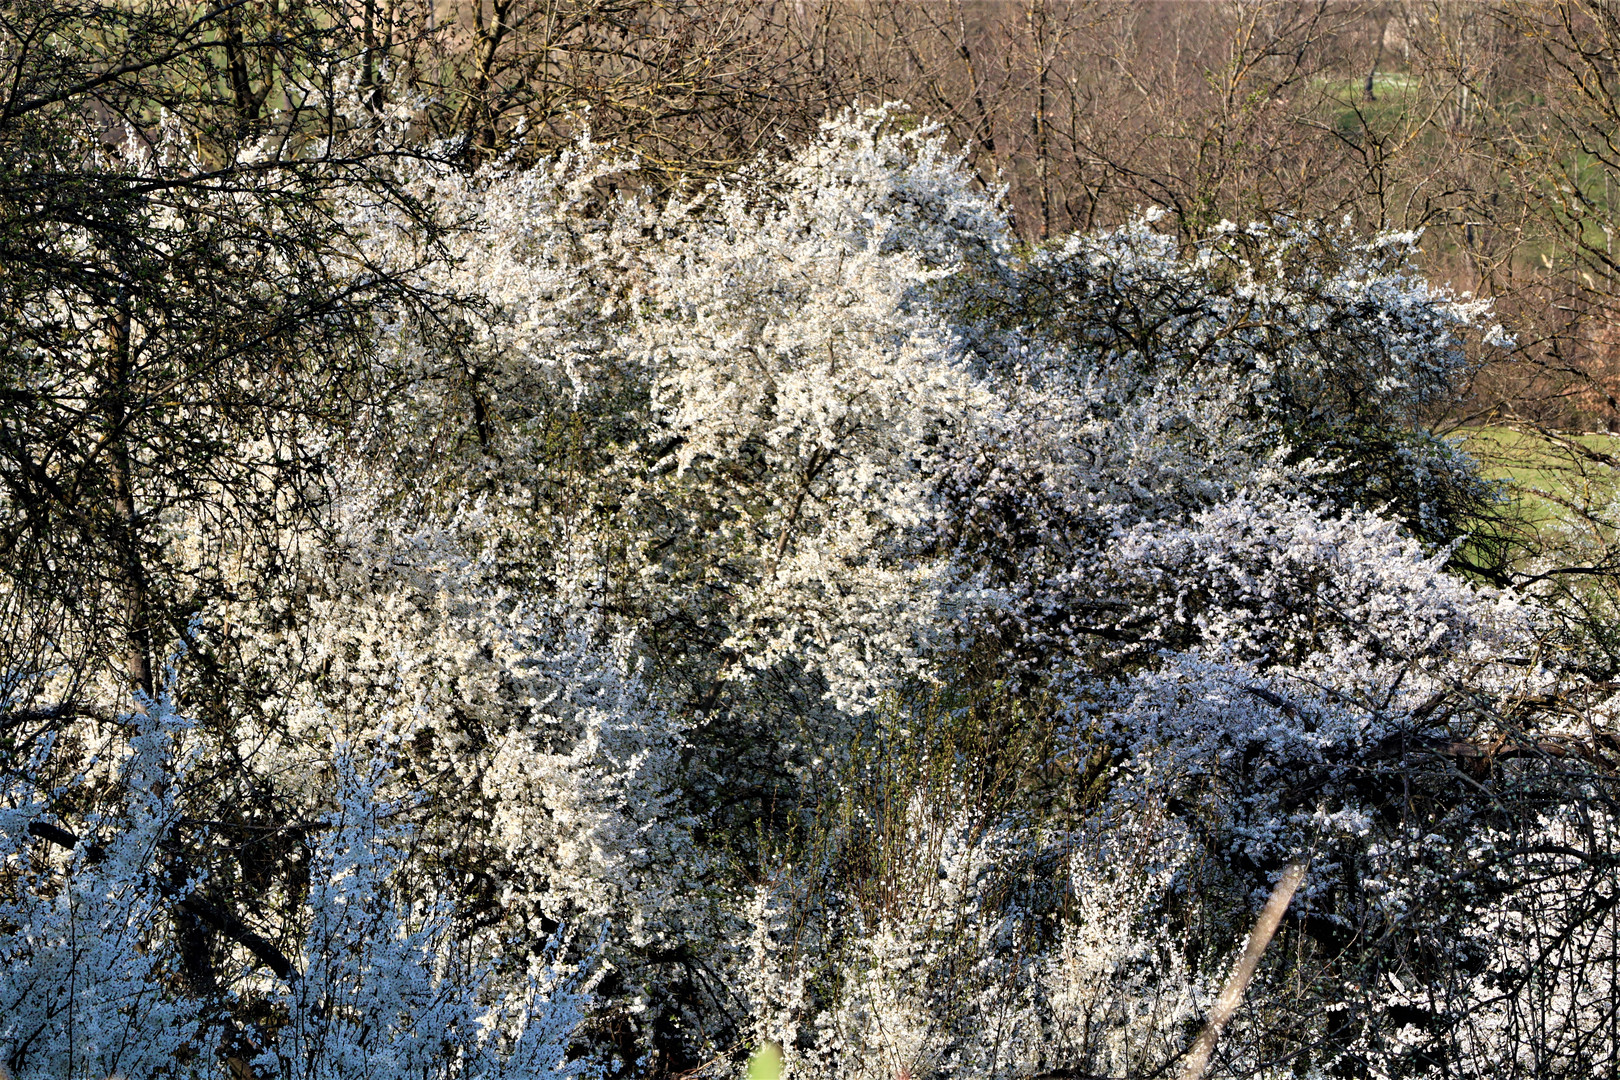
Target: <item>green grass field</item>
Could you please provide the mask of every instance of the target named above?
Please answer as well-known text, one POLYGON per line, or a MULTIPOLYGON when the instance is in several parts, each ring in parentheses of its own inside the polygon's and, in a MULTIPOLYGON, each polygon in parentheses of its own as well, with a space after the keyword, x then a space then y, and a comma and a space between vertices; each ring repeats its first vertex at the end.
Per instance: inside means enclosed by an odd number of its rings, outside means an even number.
POLYGON ((1573 542, 1593 542, 1606 546, 1615 541, 1617 513, 1609 510, 1620 498, 1620 436, 1603 433, 1564 433, 1542 434, 1495 426, 1464 429, 1453 434, 1462 439, 1462 448, 1477 460, 1485 477, 1501 482, 1507 500, 1505 519, 1521 533, 1526 552, 1542 548, 1549 541, 1561 547, 1573 542))
MULTIPOLYGON (((1417 77, 1408 73, 1379 71, 1374 74, 1374 98, 1381 101, 1391 98, 1404 100, 1415 97, 1422 86, 1417 77)), ((1329 96, 1345 104, 1361 103, 1365 90, 1365 81, 1361 78, 1332 80, 1322 79, 1312 83, 1329 96)))

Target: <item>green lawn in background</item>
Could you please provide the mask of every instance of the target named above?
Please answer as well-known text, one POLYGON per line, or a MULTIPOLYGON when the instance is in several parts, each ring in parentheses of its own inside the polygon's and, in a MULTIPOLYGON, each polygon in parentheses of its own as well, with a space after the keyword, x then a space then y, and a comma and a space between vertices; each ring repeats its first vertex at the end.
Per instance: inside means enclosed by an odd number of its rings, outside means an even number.
MULTIPOLYGON (((1392 98, 1405 100, 1416 96, 1421 89, 1421 82, 1416 76, 1401 72, 1379 71, 1374 74, 1374 94, 1376 102, 1392 98)), ((1327 95, 1345 104, 1363 104, 1365 89, 1365 78, 1359 76, 1347 79, 1317 79, 1312 82, 1327 95)))
POLYGON ((1322 92, 1324 104, 1338 130, 1354 140, 1364 123, 1385 134, 1407 119, 1409 110, 1418 102, 1421 84, 1417 78, 1409 74, 1393 72, 1377 72, 1374 77, 1374 101, 1365 101, 1365 79, 1361 78, 1316 81, 1314 85, 1322 92))
POLYGON ((1620 496, 1620 436, 1599 432, 1546 435, 1495 426, 1460 429, 1452 437, 1461 439, 1463 449, 1478 461, 1485 477, 1502 482, 1509 501, 1510 515, 1532 530, 1585 518, 1584 510, 1600 510, 1620 496))

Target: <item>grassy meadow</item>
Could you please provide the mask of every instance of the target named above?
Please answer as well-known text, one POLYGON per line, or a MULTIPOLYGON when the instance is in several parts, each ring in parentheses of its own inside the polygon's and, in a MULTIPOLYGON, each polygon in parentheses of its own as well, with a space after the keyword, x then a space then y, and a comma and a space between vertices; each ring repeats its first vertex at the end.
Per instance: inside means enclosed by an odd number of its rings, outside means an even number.
POLYGON ((1620 435, 1603 432, 1537 432, 1502 426, 1480 426, 1460 429, 1451 435, 1479 463, 1483 476, 1497 484, 1503 497, 1500 515, 1480 530, 1506 542, 1509 563, 1525 568, 1533 564, 1585 565, 1614 548, 1620 517, 1620 435))

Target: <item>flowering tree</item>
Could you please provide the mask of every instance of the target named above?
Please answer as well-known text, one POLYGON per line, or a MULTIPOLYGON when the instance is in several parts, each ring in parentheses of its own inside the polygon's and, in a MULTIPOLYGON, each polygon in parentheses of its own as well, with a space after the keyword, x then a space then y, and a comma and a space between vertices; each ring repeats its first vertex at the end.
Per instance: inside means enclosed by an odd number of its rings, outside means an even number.
POLYGON ((1406 263, 1417 239, 1286 222, 1223 227, 1186 249, 1142 219, 1027 252, 932 128, 888 107, 830 119, 811 145, 660 205, 627 193, 631 162, 589 142, 537 167, 400 162, 384 198, 336 198, 339 227, 399 298, 369 311, 358 345, 368 391, 351 409, 293 432, 323 496, 257 522, 275 565, 195 554, 208 513, 173 499, 148 543, 174 566, 206 566, 218 586, 185 631, 168 698, 103 679, 41 683, 5 715, 42 731, 7 757, 7 992, 34 1027, 0 1028, 6 1066, 19 1076, 73 1054, 67 1071, 125 1068, 108 1031, 141 1030, 142 1069, 330 1075, 728 1074, 768 1039, 795 1076, 1151 1076, 1176 1066, 1259 901, 1287 864, 1310 864, 1280 941, 1216 1062, 1236 1074, 1572 1075, 1608 1059, 1614 924, 1608 890, 1612 743, 1601 694, 1545 649, 1546 603, 1496 590, 1471 533, 1493 496, 1464 454, 1423 429, 1482 352, 1504 341, 1485 304, 1428 285, 1406 263), (80 938, 120 980, 117 1001, 76 997, 80 938))

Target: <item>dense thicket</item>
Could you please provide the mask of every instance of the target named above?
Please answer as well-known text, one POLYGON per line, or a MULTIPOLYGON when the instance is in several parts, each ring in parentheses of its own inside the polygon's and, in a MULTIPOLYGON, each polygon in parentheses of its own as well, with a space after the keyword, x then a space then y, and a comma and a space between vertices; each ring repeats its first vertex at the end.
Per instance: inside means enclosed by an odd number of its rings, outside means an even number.
MULTIPOLYGON (((1429 282, 1418 234, 1282 213, 1234 222, 1150 211, 1032 244, 1027 214, 935 125, 898 106, 845 110, 813 125, 718 60, 782 55, 768 7, 709 22, 698 7, 496 7, 465 23, 400 8, 0 6, 11 92, 0 109, 0 530, 5 624, 0 719, 0 1064, 15 1077, 731 1075, 766 1041, 796 1077, 1154 1076, 1179 1067, 1264 895, 1291 864, 1307 877, 1214 1066, 1232 1076, 1586 1076, 1613 1069, 1619 1028, 1611 641, 1601 582, 1604 536, 1568 539, 1596 568, 1526 548, 1496 487, 1435 424, 1470 403, 1479 371, 1523 351, 1489 302, 1429 282), (589 84, 621 146, 566 131, 563 88, 589 84), (668 55, 691 58, 684 90, 655 83, 668 55), (787 125, 795 139, 759 154, 754 141, 787 125)), ((1307 28, 1342 10, 1273 9, 1307 28)))

